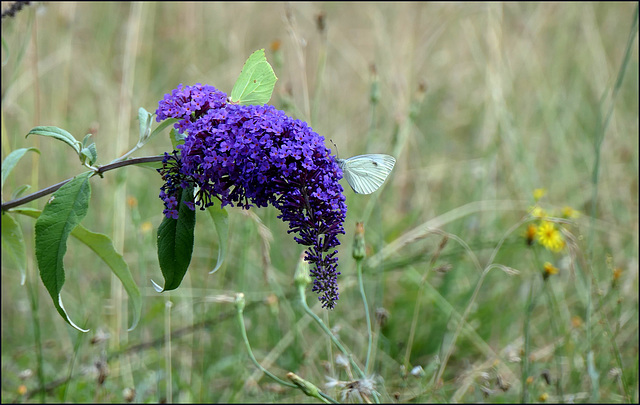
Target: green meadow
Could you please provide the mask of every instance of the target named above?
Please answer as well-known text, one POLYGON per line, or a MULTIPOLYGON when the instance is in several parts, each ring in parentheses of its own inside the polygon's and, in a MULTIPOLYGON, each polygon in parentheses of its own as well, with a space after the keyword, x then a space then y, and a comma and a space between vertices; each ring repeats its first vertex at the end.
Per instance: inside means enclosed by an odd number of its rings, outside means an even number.
MULTIPOLYGON (((25 136, 35 126, 57 126, 81 139, 91 133, 102 166, 125 154, 138 143, 138 108, 154 112, 163 96, 180 85, 209 84, 229 94, 248 56, 262 48, 278 79, 269 104, 310 125, 340 159, 372 152, 393 155, 398 161, 384 184, 371 195, 355 194, 342 179, 348 210, 338 249, 340 298, 334 310, 323 309, 308 285, 304 305, 294 278, 304 247, 296 243, 274 207, 243 209, 228 207, 228 234, 225 238, 207 213, 197 211, 193 256, 179 288, 158 294, 151 282, 163 284, 156 244, 158 226, 163 221, 160 174, 148 168, 128 166, 91 178, 91 199, 83 227, 107 235, 126 262, 143 298, 140 322, 130 331, 135 311, 122 283, 92 249, 70 237, 64 258, 65 278, 61 296, 68 314, 86 333, 74 329, 60 316, 40 278, 34 250, 34 218, 7 212, 20 226, 26 246, 25 276, 6 250, 3 225, 2 267, 1 402, 141 402, 423 403, 428 402, 508 402, 638 403, 639 332, 638 281, 638 4, 634 2, 564 3, 324 3, 34 2, 11 16, 3 15, 12 2, 2 2, 2 160, 16 149, 31 148, 3 181, 2 204, 87 171, 70 147, 49 137, 25 136), (210 275, 222 250, 225 261, 210 275)), ((161 155, 172 150, 168 128, 134 153, 134 157, 161 155)), ((50 194, 20 207, 43 210, 50 194)))

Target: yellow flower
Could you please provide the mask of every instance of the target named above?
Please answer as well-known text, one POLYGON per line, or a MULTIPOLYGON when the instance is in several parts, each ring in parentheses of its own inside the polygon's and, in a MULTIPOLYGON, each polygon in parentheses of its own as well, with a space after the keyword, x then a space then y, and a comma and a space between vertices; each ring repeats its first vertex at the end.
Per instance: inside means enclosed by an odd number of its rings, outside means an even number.
POLYGON ((146 233, 152 230, 153 229, 153 225, 151 222, 147 221, 141 224, 141 231, 144 233, 146 233))
POLYGON ((621 276, 623 271, 620 267, 617 267, 613 269, 613 277, 614 281, 617 281, 620 277, 621 276))
POLYGON ((554 252, 559 252, 565 247, 565 243, 560 232, 556 229, 554 224, 545 220, 538 228, 538 242, 548 249, 554 252))
POLYGON ((546 189, 542 188, 538 188, 533 191, 533 195, 534 199, 536 202, 542 198, 546 193, 546 189))
POLYGON ((619 282, 620 277, 621 277, 623 272, 622 268, 618 267, 615 267, 612 271, 612 285, 613 287, 617 287, 619 282))
POLYGON ((275 40, 271 42, 270 46, 270 50, 275 52, 279 50, 281 46, 281 41, 277 40, 275 40))
POLYGON ((138 202, 136 198, 132 196, 128 196, 127 199, 127 205, 131 208, 133 208, 137 206, 138 204, 138 202))
POLYGON ((546 212, 540 207, 536 205, 537 206, 532 207, 530 210, 531 215, 538 218, 543 218, 547 216, 546 212))
POLYGON ((543 267, 543 277, 545 281, 549 276, 554 275, 558 273, 558 269, 550 263, 546 261, 543 267))
POLYGON ((565 206, 562 210, 562 217, 567 219, 572 218, 578 218, 580 215, 580 211, 576 210, 569 206, 565 206))
POLYGON ((535 238, 537 232, 537 228, 535 224, 529 224, 525 232, 524 236, 526 240, 528 246, 532 245, 535 238))
POLYGON ((541 394, 539 398, 539 401, 542 402, 546 402, 549 396, 548 393, 544 392, 546 393, 541 394))
POLYGON ((576 315, 571 318, 571 323, 572 327, 577 328, 581 327, 583 323, 583 321, 581 317, 576 315))

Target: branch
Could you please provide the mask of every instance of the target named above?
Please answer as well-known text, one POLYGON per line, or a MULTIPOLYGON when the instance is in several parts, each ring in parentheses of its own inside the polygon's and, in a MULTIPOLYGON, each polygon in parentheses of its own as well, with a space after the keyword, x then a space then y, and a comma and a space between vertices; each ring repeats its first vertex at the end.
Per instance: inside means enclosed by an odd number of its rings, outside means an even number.
MULTIPOLYGON (((5 211, 27 203, 52 193, 56 191, 74 178, 70 178, 41 190, 23 197, 1 204, 1 211, 5 211)), ((154 162, 158 162, 164 160, 164 155, 160 156, 153 156, 130 159, 97 167, 95 174, 101 175, 106 172, 121 167, 132 165, 154 162)))

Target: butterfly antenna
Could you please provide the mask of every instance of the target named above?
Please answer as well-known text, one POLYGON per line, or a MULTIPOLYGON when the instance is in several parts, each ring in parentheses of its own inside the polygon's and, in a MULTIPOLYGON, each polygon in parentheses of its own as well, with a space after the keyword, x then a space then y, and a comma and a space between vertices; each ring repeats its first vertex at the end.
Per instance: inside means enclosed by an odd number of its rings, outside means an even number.
POLYGON ((330 139, 330 141, 334 146, 336 150, 336 156, 339 157, 339 154, 337 145, 334 143, 332 139, 330 139))

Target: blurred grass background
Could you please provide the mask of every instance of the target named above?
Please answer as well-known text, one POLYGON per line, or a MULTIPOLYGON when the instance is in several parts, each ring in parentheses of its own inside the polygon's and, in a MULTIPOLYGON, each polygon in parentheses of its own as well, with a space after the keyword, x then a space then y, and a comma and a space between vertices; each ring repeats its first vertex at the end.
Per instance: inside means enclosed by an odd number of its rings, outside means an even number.
MULTIPOLYGON (((137 108, 155 111, 158 100, 180 84, 207 83, 229 93, 247 56, 263 47, 279 79, 271 103, 336 143, 341 157, 365 153, 392 153, 399 161, 383 188, 371 196, 354 195, 345 183, 349 211, 340 249, 341 299, 332 313, 315 308, 363 364, 368 336, 351 251, 355 221, 364 221, 369 258, 364 273, 370 308, 388 316, 378 329, 373 372, 385 379, 376 386, 384 402, 569 401, 638 402, 638 33, 631 31, 637 3, 453 3, 44 3, 33 4, 2 23, 2 158, 17 148, 37 146, 43 154, 27 154, 4 185, 3 202, 21 185, 30 183, 32 192, 83 172, 72 152, 60 142, 24 135, 35 125, 63 127, 79 139, 92 132, 102 165, 123 154, 137 143, 137 108), (519 222, 534 204, 533 189, 547 189, 539 205, 556 217, 566 205, 582 214, 565 227, 575 239, 559 254, 527 245, 519 222), (630 36, 633 42, 624 78, 613 97, 630 36), (496 267, 481 278, 480 271, 494 262, 519 271, 511 275, 496 267), (560 271, 543 282, 542 263, 550 262, 560 271), (458 316, 467 310, 466 325, 458 336, 458 316), (407 348, 414 313, 417 321, 410 352, 407 348), (413 366, 423 366, 425 376, 406 375, 413 366), (451 354, 441 374, 435 370, 451 354), (440 248, 444 232, 449 242, 440 248)), ((210 217, 198 213, 194 258, 179 290, 157 295, 148 280, 163 281, 156 257, 155 232, 162 219, 161 177, 146 169, 129 167, 92 179, 93 193, 85 227, 112 236, 144 294, 143 318, 136 329, 127 333, 130 317, 126 293, 106 266, 77 240, 69 240, 63 298, 73 319, 92 330, 84 335, 72 329, 57 315, 33 261, 33 220, 20 217, 30 254, 26 286, 12 262, 2 258, 2 402, 122 402, 134 387, 134 402, 312 402, 299 391, 276 386, 249 362, 229 299, 238 291, 247 296, 247 332, 259 362, 282 378, 289 370, 322 387, 326 376, 349 379, 334 363, 336 350, 297 305, 292 278, 301 250, 273 209, 231 210, 227 261, 215 275, 208 274, 217 261, 218 239, 210 217), (46 393, 39 392, 37 353, 41 351, 46 393)), ((167 135, 153 139, 137 156, 158 155, 171 149, 167 135)), ((315 306, 316 296, 309 291, 308 302, 315 306)), ((42 209, 45 197, 30 206, 42 209)))

